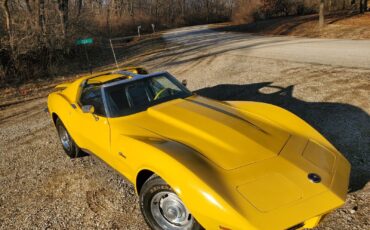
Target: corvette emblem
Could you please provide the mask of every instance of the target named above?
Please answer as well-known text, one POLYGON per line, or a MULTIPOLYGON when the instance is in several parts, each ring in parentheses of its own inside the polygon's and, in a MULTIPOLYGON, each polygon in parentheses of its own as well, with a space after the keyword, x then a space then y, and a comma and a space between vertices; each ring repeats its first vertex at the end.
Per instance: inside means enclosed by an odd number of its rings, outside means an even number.
POLYGON ((312 182, 314 183, 318 183, 321 182, 321 177, 317 174, 313 173, 309 173, 308 175, 308 179, 312 182))

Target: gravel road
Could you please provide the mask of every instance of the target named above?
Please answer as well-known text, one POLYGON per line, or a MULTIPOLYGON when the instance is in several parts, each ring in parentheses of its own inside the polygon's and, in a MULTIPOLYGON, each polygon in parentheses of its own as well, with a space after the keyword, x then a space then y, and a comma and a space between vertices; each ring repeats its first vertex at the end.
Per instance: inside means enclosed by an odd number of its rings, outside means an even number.
MULTIPOLYGON (((290 58, 269 58, 268 48, 263 48, 263 55, 249 55, 243 44, 250 42, 251 35, 243 34, 227 34, 231 39, 223 39, 226 33, 210 31, 196 32, 197 28, 186 28, 195 35, 178 37, 180 32, 174 31, 163 36, 164 47, 141 56, 126 61, 144 66, 151 71, 168 70, 180 79, 187 79, 189 88, 202 95, 224 100, 251 100, 269 102, 283 107, 299 115, 323 133, 351 162, 353 167, 349 193, 346 205, 327 216, 318 229, 351 229, 365 230, 370 229, 369 211, 370 207, 370 111, 370 64, 364 61, 370 54, 366 49, 346 51, 338 46, 335 50, 339 55, 334 59, 317 60, 322 64, 315 64, 309 60, 310 52, 302 53, 290 58), (219 51, 224 48, 234 47, 232 51, 219 51), (364 63, 359 66, 351 63, 364 63), (347 62, 348 57, 352 58, 351 62, 347 62), (353 56, 357 52, 357 60, 353 56), (352 54, 345 55, 347 51, 352 54)), ((42 97, 21 103, 0 107, 0 229, 139 229, 148 229, 141 215, 138 204, 138 199, 131 184, 99 160, 91 156, 70 160, 64 153, 58 141, 56 131, 47 115, 43 111, 47 99, 42 97)), ((294 47, 302 41, 292 42, 293 38, 278 38, 284 43, 294 43, 294 47)), ((283 45, 276 45, 273 52, 284 50, 283 45)), ((322 45, 328 44, 328 50, 335 46, 330 42, 321 41, 322 45)), ((13 98, 1 97, 0 105, 13 98)), ((43 96, 48 90, 39 90, 36 95, 43 96)), ((268 37, 260 39, 270 40, 276 38, 268 37)), ((361 42, 352 46, 362 46, 361 42)))
POLYGON ((322 64, 345 67, 370 68, 370 40, 323 39, 301 38, 286 36, 264 36, 246 33, 237 33, 223 32, 223 27, 219 26, 213 29, 206 26, 196 26, 179 29, 175 29, 164 34, 164 39, 169 42, 173 43, 175 42, 179 44, 179 52, 183 49, 183 45, 190 45, 198 50, 206 50, 209 55, 216 55, 221 53, 225 53, 242 56, 268 58, 279 60, 285 60, 305 63, 322 64))

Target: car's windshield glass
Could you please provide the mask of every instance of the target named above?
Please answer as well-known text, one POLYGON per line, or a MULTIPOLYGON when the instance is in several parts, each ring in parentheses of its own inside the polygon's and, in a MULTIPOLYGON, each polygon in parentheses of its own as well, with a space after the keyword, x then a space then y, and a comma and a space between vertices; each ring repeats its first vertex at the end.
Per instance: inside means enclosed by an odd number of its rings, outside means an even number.
POLYGON ((110 117, 117 117, 127 115, 145 110, 149 107, 154 105, 178 98, 184 98, 190 96, 191 92, 184 87, 184 86, 171 76, 166 73, 134 81, 106 87, 105 88, 106 101, 110 112, 110 117))

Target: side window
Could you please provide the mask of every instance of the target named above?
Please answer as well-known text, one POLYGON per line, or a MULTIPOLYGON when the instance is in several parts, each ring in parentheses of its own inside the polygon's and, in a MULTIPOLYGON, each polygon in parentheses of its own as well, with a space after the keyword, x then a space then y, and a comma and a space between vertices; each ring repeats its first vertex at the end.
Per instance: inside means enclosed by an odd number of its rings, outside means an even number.
POLYGON ((86 105, 90 105, 94 106, 95 112, 95 114, 102 116, 105 116, 105 113, 104 106, 101 94, 101 90, 100 87, 94 86, 89 86, 86 88, 84 88, 80 98, 80 102, 81 106, 86 105))

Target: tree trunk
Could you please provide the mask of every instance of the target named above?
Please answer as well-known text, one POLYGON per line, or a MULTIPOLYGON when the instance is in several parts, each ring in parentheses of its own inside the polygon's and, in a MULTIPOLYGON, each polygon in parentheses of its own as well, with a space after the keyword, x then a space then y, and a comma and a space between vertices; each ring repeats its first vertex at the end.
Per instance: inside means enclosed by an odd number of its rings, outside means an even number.
POLYGON ((130 9, 129 13, 132 19, 133 25, 137 26, 135 20, 134 4, 134 0, 132 0, 128 3, 130 4, 130 9))
POLYGON ((31 14, 32 14, 32 9, 30 5, 30 1, 29 0, 25 0, 26 5, 28 13, 31 14))
POLYGON ((209 10, 210 6, 210 5, 209 1, 211 0, 206 0, 205 4, 206 2, 206 22, 209 23, 209 16, 210 8, 209 10))
POLYGON ((40 30, 42 35, 45 36, 46 29, 45 16, 45 0, 39 0, 38 14, 39 22, 39 28, 40 30))
POLYGON ((5 67, 5 76, 13 76, 16 71, 15 61, 13 35, 12 20, 8 5, 9 1, 10 0, 3 0, 1 7, 2 7, 4 18, 5 23, 5 27, 7 34, 8 41, 10 49, 8 50, 5 49, 5 52, 6 56, 3 55, 1 62, 2 62, 3 67, 5 67))
POLYGON ((77 8, 77 17, 79 17, 81 13, 82 7, 82 0, 76 0, 77 8))
POLYGON ((58 0, 58 9, 61 20, 62 28, 63 37, 66 38, 68 26, 68 20, 69 4, 69 0, 58 0))
POLYGON ((5 23, 5 27, 7 34, 9 45, 11 49, 11 53, 12 52, 14 47, 13 44, 13 37, 11 21, 12 21, 11 15, 9 9, 9 5, 8 7, 9 0, 5 0, 2 2, 2 6, 4 14, 5 20, 4 18, 5 23))
POLYGON ((184 20, 185 17, 185 4, 186 4, 185 0, 182 0, 181 3, 181 15, 184 20))
POLYGON ((324 25, 324 5, 325 1, 324 0, 320 0, 320 4, 319 15, 319 25, 321 29, 324 25))
POLYGON ((360 0, 360 12, 363 13, 367 11, 368 1, 369 0, 360 0))
POLYGON ((157 25, 159 21, 158 9, 159 7, 159 0, 156 0, 155 13, 155 21, 157 25))
POLYGON ((106 25, 109 38, 111 33, 110 17, 110 7, 111 6, 107 5, 106 21, 106 25))

